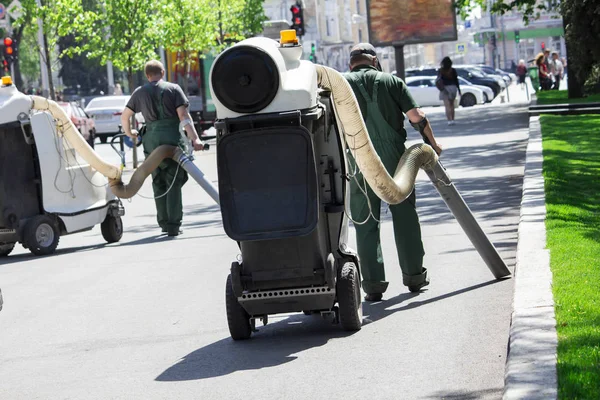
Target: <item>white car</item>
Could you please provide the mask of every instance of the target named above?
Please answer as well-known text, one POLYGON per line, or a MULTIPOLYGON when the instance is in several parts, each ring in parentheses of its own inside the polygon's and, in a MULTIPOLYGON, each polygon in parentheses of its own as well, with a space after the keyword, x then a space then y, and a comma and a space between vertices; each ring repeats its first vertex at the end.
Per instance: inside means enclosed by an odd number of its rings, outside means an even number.
POLYGON ((484 102, 487 103, 492 102, 494 98, 494 94, 493 90, 489 87, 481 85, 476 85, 465 79, 461 77, 458 77, 459 83, 462 91, 465 86, 471 86, 476 88, 482 90, 484 98, 484 102))
MULTIPOLYGON (((435 84, 436 76, 415 76, 406 78, 406 84, 414 100, 421 106, 436 106, 443 105, 443 102, 439 98, 439 91, 435 84)), ((461 87, 462 96, 459 99, 459 104, 464 107, 470 107, 475 105, 484 103, 484 92, 474 86, 461 87)))
MULTIPOLYGON (((129 95, 123 95, 121 96, 103 96, 92 99, 85 108, 85 112, 94 119, 96 130, 96 136, 100 138, 101 143, 106 143, 109 137, 113 136, 119 133, 119 126, 121 123, 121 115, 130 97, 129 95)), ((136 116, 136 129, 145 122, 140 112, 136 116)))

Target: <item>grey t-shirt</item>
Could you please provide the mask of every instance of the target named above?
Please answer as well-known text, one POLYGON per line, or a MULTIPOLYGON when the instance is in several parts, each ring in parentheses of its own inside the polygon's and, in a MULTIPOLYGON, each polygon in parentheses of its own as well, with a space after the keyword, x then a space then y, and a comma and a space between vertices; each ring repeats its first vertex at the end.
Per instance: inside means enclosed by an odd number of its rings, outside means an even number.
MULTIPOLYGON (((156 121, 158 118, 158 109, 154 109, 152 101, 152 96, 158 98, 160 94, 159 82, 150 82, 141 87, 138 87, 133 93, 126 107, 130 109, 135 113, 141 112, 146 121, 156 121), (152 93, 149 89, 147 88, 152 88, 152 93)), ((179 85, 167 82, 160 81, 165 87, 163 95, 164 110, 166 118, 177 118, 177 113, 176 109, 181 106, 189 107, 189 102, 183 91, 179 85)))

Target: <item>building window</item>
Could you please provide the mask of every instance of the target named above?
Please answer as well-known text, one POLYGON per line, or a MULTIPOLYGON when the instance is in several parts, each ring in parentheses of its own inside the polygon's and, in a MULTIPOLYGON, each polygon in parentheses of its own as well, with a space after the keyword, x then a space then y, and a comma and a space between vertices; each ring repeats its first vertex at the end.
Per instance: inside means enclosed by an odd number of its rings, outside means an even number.
POLYGON ((328 17, 326 20, 326 32, 327 36, 331 36, 330 29, 330 23, 328 17))
POLYGON ((356 0, 356 13, 359 14, 360 14, 361 10, 360 12, 360 0, 356 0))
POLYGON ((359 28, 358 33, 358 38, 359 43, 362 43, 363 42, 362 35, 362 29, 359 28))

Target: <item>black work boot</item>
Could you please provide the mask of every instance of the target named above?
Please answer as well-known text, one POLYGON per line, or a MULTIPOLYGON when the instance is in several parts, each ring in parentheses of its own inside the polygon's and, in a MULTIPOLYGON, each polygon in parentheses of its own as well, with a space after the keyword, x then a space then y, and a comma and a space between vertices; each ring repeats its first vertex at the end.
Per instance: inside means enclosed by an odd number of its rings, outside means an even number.
POLYGON ((420 292, 422 288, 426 286, 430 283, 429 279, 424 280, 421 284, 408 286, 409 291, 413 293, 420 292))
POLYGON ((180 235, 184 232, 179 227, 175 228, 173 227, 169 227, 167 230, 167 235, 171 237, 175 237, 180 235))
POLYGON ((365 301, 372 302, 382 301, 383 294, 381 293, 367 293, 365 297, 365 301))

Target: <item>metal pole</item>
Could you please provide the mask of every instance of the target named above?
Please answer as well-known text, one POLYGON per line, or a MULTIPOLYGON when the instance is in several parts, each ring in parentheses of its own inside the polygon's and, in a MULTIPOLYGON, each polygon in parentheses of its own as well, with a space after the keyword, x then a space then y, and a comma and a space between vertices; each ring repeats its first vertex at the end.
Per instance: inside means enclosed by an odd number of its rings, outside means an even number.
POLYGON ((394 45, 395 55, 396 71, 396 75, 403 80, 405 80, 405 70, 404 49, 404 45, 394 45))
POLYGON ((443 167, 439 161, 429 170, 425 171, 444 201, 492 273, 496 279, 500 279, 509 276, 511 273, 494 246, 484 232, 443 167))
POLYGON ((108 90, 108 94, 113 96, 115 88, 114 77, 113 65, 111 61, 108 61, 106 67, 107 65, 107 72, 108 90))
POLYGON ((504 68, 507 69, 507 60, 506 41, 505 27, 504 25, 503 16, 501 16, 501 29, 503 37, 503 50, 504 64, 504 68))

